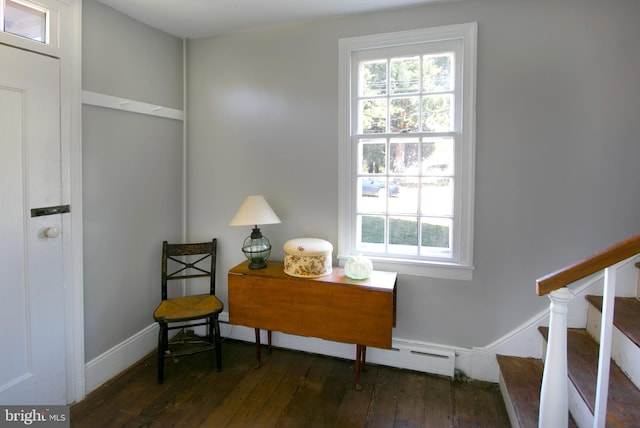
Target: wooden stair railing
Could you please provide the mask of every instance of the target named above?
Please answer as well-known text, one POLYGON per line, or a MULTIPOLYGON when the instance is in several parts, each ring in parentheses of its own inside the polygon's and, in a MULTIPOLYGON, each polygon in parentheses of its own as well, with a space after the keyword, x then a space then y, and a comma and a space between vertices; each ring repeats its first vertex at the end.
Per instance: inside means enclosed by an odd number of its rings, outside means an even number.
POLYGON ((593 256, 538 279, 536 283, 536 291, 539 296, 548 294, 551 301, 550 310, 549 330, 540 400, 539 427, 543 428, 556 427, 566 427, 568 422, 567 340, 567 321, 568 305, 574 295, 566 286, 595 273, 604 271, 604 286, 600 346, 593 427, 604 427, 606 418, 613 323, 613 304, 615 296, 616 265, 640 253, 640 233, 616 244, 593 256))
POLYGON ((617 263, 640 253, 640 233, 620 242, 597 254, 553 273, 547 275, 541 278, 536 281, 536 287, 537 295, 542 296, 602 270, 617 263))

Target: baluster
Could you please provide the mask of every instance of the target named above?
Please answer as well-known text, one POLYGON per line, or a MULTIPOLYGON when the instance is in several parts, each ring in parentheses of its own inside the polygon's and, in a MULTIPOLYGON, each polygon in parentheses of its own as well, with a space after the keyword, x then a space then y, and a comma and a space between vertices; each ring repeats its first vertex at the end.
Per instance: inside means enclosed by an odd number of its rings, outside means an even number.
POLYGON ((613 328, 614 307, 617 265, 613 265, 605 269, 604 274, 604 287, 602 308, 601 321, 600 342, 598 368, 595 405, 593 427, 604 427, 606 420, 607 405, 610 365, 613 328))
POLYGON ((573 293, 567 288, 561 288, 550 293, 549 297, 551 301, 550 310, 549 330, 540 401, 539 428, 552 428, 559 427, 566 428, 568 424, 568 388, 567 365, 567 325, 568 303, 573 299, 573 293))

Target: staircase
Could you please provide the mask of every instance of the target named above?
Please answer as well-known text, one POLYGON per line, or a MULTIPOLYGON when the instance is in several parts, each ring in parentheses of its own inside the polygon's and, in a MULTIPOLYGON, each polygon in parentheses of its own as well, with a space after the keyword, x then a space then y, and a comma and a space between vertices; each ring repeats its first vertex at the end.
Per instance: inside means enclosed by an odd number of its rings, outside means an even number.
MULTIPOLYGON (((613 327, 608 330, 602 328, 603 296, 587 295, 586 328, 565 328, 566 334, 566 376, 568 427, 640 427, 640 300, 632 297, 618 297, 612 299, 613 313, 613 327), (604 352, 605 356, 611 355, 608 382, 608 390, 600 391, 600 399, 606 397, 606 417, 603 410, 597 412, 598 376, 599 355, 603 354, 599 347, 600 335, 604 331, 605 343, 611 343, 610 352, 604 352)), ((565 426, 563 417, 540 417, 544 363, 542 359, 497 355, 500 377, 499 381, 512 427, 547 427, 565 426), (539 425, 539 419, 547 421, 539 425)), ((544 348, 542 354, 550 358, 546 348, 551 327, 538 327, 544 348)), ((564 398, 560 391, 564 388, 562 383, 554 382, 554 387, 547 394, 560 395, 560 402, 564 398)), ((637 246, 632 254, 636 256, 637 246)))

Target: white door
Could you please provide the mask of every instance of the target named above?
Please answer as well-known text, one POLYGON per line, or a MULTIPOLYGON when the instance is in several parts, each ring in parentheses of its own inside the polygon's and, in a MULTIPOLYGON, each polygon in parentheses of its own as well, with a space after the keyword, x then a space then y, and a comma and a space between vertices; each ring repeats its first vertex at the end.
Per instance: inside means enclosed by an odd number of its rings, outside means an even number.
POLYGON ((2 356, 0 360, 0 404, 33 405, 58 405, 67 403, 65 339, 65 314, 62 224, 62 208, 60 118, 60 65, 58 59, 0 45, 0 342, 2 356))

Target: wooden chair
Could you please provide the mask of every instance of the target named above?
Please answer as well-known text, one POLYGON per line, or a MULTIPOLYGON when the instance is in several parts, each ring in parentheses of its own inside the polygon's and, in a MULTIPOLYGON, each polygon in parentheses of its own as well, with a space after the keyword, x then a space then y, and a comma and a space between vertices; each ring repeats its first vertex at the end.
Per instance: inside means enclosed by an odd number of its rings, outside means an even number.
POLYGON ((218 317, 224 308, 223 304, 215 295, 216 269, 216 252, 217 240, 213 238, 212 242, 185 244, 169 244, 163 241, 161 286, 162 290, 162 301, 153 313, 155 321, 159 323, 158 348, 158 383, 162 385, 164 378, 164 359, 173 358, 208 351, 215 349, 217 370, 221 372, 221 341, 218 317), (176 286, 184 283, 178 280, 189 280, 195 278, 209 278, 209 294, 188 295, 183 297, 168 298, 167 286, 169 282, 176 286), (203 325, 207 325, 207 333, 206 340, 195 344, 191 343, 183 343, 179 346, 172 343, 172 348, 176 348, 175 352, 169 348, 168 331, 175 329, 190 329, 203 325))

